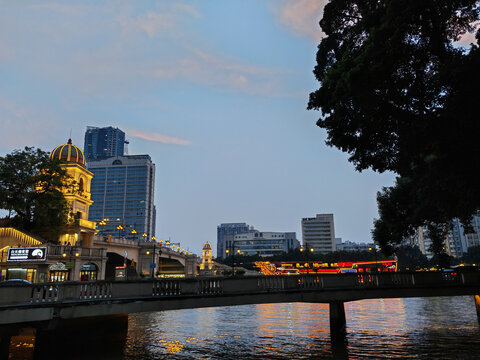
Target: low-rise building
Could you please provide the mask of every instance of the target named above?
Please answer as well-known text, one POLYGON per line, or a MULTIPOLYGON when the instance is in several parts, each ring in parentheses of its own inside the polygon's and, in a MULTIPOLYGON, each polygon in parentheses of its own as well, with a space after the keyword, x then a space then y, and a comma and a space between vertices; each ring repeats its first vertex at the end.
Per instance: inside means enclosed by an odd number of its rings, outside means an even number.
POLYGON ((296 232, 269 232, 253 231, 255 232, 242 233, 235 235, 232 249, 226 249, 236 254, 238 253, 246 255, 258 255, 266 257, 286 253, 299 247, 299 242, 296 238, 296 232))

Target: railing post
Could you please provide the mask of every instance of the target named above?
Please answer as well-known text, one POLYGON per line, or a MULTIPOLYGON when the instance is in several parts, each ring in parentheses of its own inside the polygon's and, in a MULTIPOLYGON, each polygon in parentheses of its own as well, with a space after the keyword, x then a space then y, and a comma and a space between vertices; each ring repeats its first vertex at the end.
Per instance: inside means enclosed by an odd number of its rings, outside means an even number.
POLYGON ((334 301, 329 303, 330 323, 330 327, 331 341, 333 342, 344 341, 346 337, 346 320, 345 316, 344 303, 341 301, 334 301))
POLYGON ((477 314, 477 318, 480 326, 480 295, 474 295, 475 305, 477 314))

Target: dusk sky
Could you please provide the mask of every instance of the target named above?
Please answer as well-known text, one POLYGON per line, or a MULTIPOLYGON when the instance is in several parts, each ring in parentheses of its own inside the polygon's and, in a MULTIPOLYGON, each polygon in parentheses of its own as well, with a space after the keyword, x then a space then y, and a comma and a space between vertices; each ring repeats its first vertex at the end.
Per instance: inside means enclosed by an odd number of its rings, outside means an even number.
POLYGON ((373 219, 377 217, 376 192, 394 182, 393 174, 379 174, 368 171, 357 173, 343 152, 325 145, 326 132, 314 124, 321 113, 307 110, 308 94, 319 86, 313 75, 316 49, 322 35, 318 23, 321 18, 324 1, 307 0, 287 1, 280 0, 136 1, 0 1, 0 127, 1 131, 0 156, 28 145, 49 151, 72 136, 73 143, 83 149, 84 135, 87 126, 113 126, 125 131, 129 142, 129 154, 149 154, 156 165, 155 201, 157 209, 157 239, 169 239, 198 254, 207 240, 215 247, 217 225, 228 222, 245 222, 262 231, 295 231, 301 242, 301 219, 320 213, 334 213, 336 237, 357 242, 370 242, 373 219))

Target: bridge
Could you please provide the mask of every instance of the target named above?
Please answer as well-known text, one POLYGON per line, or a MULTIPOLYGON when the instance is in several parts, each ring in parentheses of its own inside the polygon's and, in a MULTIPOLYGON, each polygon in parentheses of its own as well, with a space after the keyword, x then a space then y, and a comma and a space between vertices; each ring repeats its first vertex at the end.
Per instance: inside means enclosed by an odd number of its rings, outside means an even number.
POLYGON ((118 267, 124 263, 124 257, 130 261, 134 260, 136 271, 140 274, 150 274, 151 270, 151 263, 156 267, 154 268, 165 274, 183 274, 186 276, 192 276, 196 275, 197 259, 196 255, 188 255, 165 246, 161 246, 153 241, 133 240, 117 237, 112 237, 94 236, 93 241, 93 247, 98 248, 105 249, 109 258, 109 262, 115 262, 118 267))
POLYGON ((458 273, 434 272, 408 272, 363 274, 233 277, 203 277, 180 279, 156 279, 137 281, 113 282, 104 281, 55 283, 0 287, 0 327, 4 329, 26 326, 35 326, 39 324, 51 324, 58 320, 68 321, 79 318, 104 319, 109 316, 139 312, 147 312, 194 308, 251 304, 297 302, 328 303, 330 311, 330 324, 332 340, 344 339, 346 334, 346 322, 344 308, 344 302, 366 299, 474 295, 480 321, 480 271, 466 271, 458 273))

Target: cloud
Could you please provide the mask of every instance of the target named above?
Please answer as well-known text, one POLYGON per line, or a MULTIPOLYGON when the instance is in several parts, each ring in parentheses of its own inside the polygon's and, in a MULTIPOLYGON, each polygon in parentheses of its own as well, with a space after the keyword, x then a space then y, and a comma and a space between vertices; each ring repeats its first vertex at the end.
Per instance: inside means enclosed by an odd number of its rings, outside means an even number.
POLYGON ((313 39, 317 43, 320 41, 323 35, 319 26, 319 22, 323 15, 323 9, 328 0, 320 0, 316 1, 312 0, 285 0, 278 12, 278 16, 281 23, 282 23, 291 29, 296 33, 300 35, 305 35, 313 39))
POLYGON ((138 31, 146 33, 151 39, 163 33, 170 34, 173 29, 180 32, 180 27, 178 25, 184 17, 188 16, 190 18, 192 17, 199 18, 200 14, 194 6, 188 4, 178 3, 170 3, 165 9, 154 11, 149 11, 136 17, 126 16, 126 15, 119 17, 118 21, 124 32, 129 33, 133 33, 138 31))
POLYGON ((191 141, 174 137, 167 136, 159 133, 150 132, 146 132, 133 129, 126 130, 126 132, 129 136, 145 140, 163 143, 166 144, 173 144, 177 145, 188 146, 192 145, 191 141))
POLYGON ((35 108, 31 105, 27 106, 21 105, 5 97, 0 96, 0 128, 4 133, 8 133, 8 136, 3 136, 0 146, 0 151, 5 152, 9 152, 15 148, 22 148, 25 146, 35 146, 50 150, 52 143, 52 139, 56 138, 60 129, 56 122, 55 116, 41 108, 35 108))
POLYGON ((239 91, 256 95, 266 95, 279 96, 278 75, 274 69, 246 64, 243 64, 234 59, 230 59, 225 56, 214 54, 198 49, 191 49, 188 55, 170 62, 159 63, 152 72, 157 79, 180 78, 188 81, 207 86, 215 87, 222 90, 239 91))

